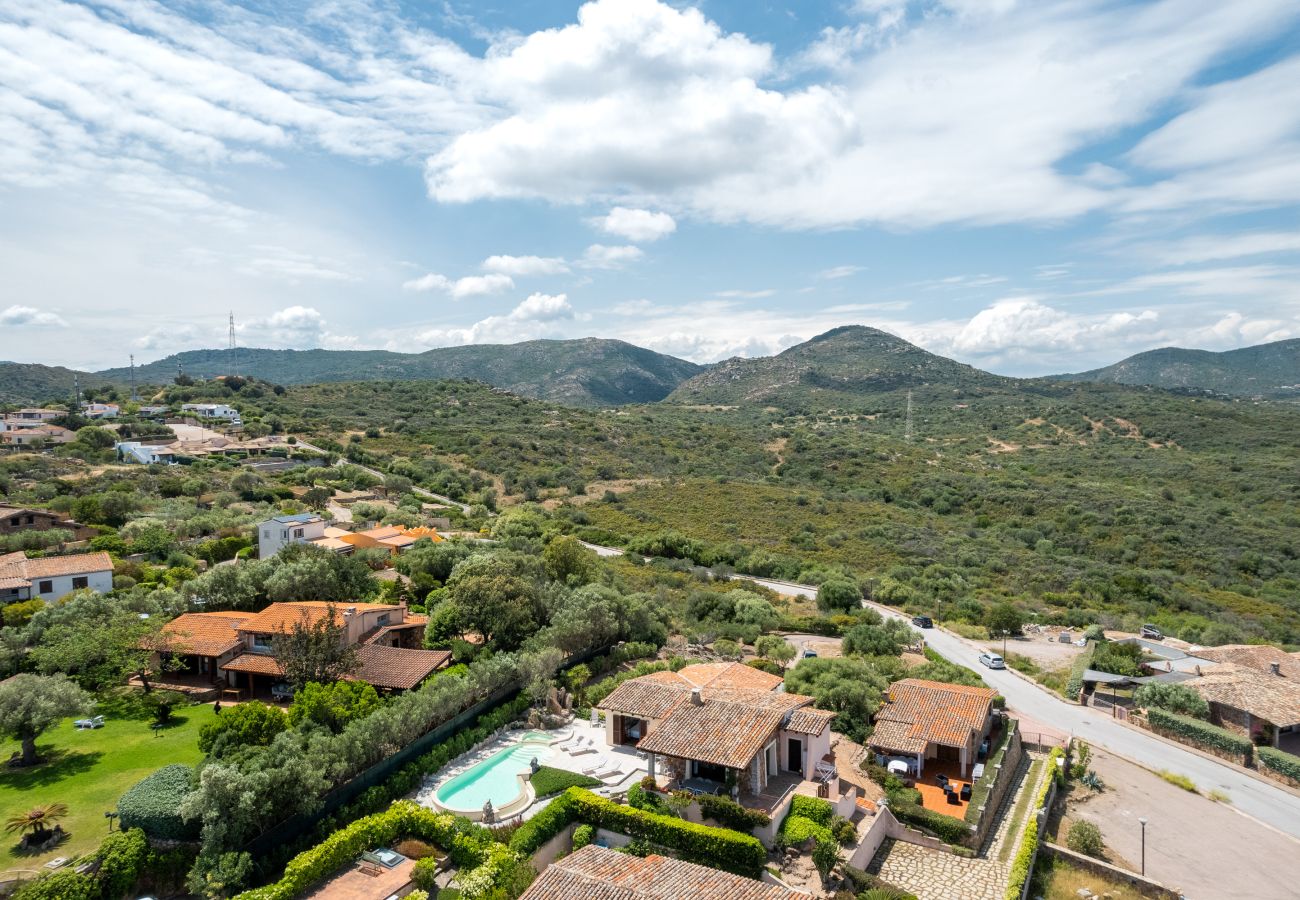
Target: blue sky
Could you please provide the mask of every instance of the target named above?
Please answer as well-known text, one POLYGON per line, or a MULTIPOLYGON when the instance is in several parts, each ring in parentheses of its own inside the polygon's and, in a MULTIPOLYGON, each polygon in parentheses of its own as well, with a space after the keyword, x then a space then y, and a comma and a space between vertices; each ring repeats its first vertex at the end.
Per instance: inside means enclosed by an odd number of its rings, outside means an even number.
POLYGON ((890 330, 931 350, 1009 375, 1077 371, 1166 344, 1222 349, 1300 335, 1300 8, 1293 0, 1169 0, 1147 3, 975 0, 661 3, 654 0, 400 4, 368 0, 297 3, 0 2, 0 358, 97 368, 225 343, 227 313, 235 312, 241 346, 424 349, 458 344, 593 335, 615 337, 701 362, 775 352, 836 325, 859 322, 890 330))

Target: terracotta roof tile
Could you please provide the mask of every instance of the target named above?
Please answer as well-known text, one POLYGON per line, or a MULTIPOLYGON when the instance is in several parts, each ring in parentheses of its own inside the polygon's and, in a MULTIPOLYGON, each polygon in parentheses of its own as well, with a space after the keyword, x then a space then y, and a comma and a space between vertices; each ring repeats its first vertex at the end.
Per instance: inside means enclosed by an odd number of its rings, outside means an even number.
POLYGON ((814 709, 810 707, 795 709, 783 727, 787 732, 817 735, 821 734, 829 725, 836 715, 833 711, 814 709))
POLYGON ((11 579, 24 579, 28 582, 38 579, 103 572, 112 572, 114 567, 110 555, 105 552, 98 552, 66 556, 57 556, 27 559, 24 553, 16 552, 0 556, 0 578, 11 579))
POLYGON ((1267 674, 1272 675, 1272 664, 1277 663, 1282 677, 1300 681, 1300 658, 1273 645, 1223 645, 1225 646, 1200 648, 1190 652, 1195 656, 1217 662, 1235 664, 1267 674))
POLYGON ((1225 663, 1207 672, 1203 676, 1183 682, 1197 691, 1207 700, 1247 712, 1253 717, 1265 720, 1280 728, 1300 724, 1300 685, 1286 678, 1231 663, 1225 663))
POLYGON ((243 653, 221 667, 222 671, 231 671, 272 676, 283 676, 283 669, 273 655, 258 653, 243 653))
POLYGON ((325 618, 330 607, 334 606, 334 620, 336 624, 341 623, 343 611, 354 605, 367 612, 378 610, 398 611, 401 606, 391 605, 351 603, 334 604, 318 601, 273 603, 241 624, 240 631, 259 633, 274 633, 281 630, 291 630, 298 622, 306 626, 314 625, 325 618))
POLYGON ((649 680, 650 676, 628 680, 620 685, 599 704, 597 708, 646 719, 660 719, 667 715, 689 696, 689 691, 680 687, 649 680))
POLYGON ((433 672, 447 664, 451 658, 450 652, 388 647, 376 645, 363 645, 356 648, 360 667, 351 679, 365 682, 377 687, 405 690, 415 687, 433 672))
POLYGON ((964 747, 973 732, 982 730, 997 692, 991 689, 914 679, 903 679, 890 686, 889 701, 876 715, 876 732, 867 743, 887 749, 912 751, 898 744, 904 740, 902 725, 907 726, 906 737, 909 747, 921 742, 964 747), (883 743, 886 739, 893 742, 887 746, 883 743))
POLYGON ((582 848, 550 865, 521 896, 519 900, 792 900, 810 895, 691 863, 656 855, 640 858, 592 844, 582 848))
POLYGON ((165 626, 163 632, 167 637, 166 648, 174 651, 193 653, 199 655, 217 657, 238 648, 242 643, 237 631, 238 624, 253 614, 250 613, 186 613, 174 619, 165 626))
POLYGON ((680 705, 636 746, 638 750, 682 758, 687 758, 735 768, 744 768, 779 729, 784 715, 781 711, 716 700, 707 700, 700 706, 689 701, 680 705))

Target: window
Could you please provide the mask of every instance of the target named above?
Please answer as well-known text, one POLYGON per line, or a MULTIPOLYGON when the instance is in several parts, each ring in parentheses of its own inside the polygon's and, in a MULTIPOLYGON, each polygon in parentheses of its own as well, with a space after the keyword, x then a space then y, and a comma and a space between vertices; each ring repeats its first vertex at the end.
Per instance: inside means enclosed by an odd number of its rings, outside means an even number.
POLYGON ((377 620, 377 626, 386 626, 390 624, 390 616, 387 612, 379 616, 377 620))
POLYGON ((88 588, 88 577, 84 576, 77 576, 72 579, 73 590, 76 590, 88 588))
POLYGON ((254 650, 264 652, 270 652, 272 649, 272 643, 271 636, 266 634, 254 634, 252 638, 252 646, 254 650))
POLYGON ((43 594, 48 594, 53 593, 54 589, 52 580, 44 580, 39 582, 38 587, 38 593, 43 594))

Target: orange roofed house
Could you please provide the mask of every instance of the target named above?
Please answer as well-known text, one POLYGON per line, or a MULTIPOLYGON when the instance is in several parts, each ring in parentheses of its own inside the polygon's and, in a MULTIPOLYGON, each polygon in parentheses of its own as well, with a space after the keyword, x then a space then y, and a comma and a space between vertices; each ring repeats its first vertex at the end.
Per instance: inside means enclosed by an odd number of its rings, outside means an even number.
POLYGON ((975 761, 979 745, 988 735, 993 722, 992 705, 997 692, 988 688, 965 686, 918 679, 903 679, 890 685, 888 701, 877 713, 875 729, 867 745, 881 757, 910 757, 916 774, 920 775, 927 760, 958 765, 961 777, 966 777, 975 761))
POLYGON ((50 601, 56 600, 76 590, 89 589, 101 593, 107 593, 113 589, 113 563, 108 553, 100 552, 28 559, 25 553, 18 551, 0 555, 0 604, 39 599, 50 601))
POLYGON ((780 885, 775 885, 683 861, 653 854, 642 858, 593 844, 589 844, 550 865, 521 896, 519 900, 797 900, 811 896, 780 885))
POLYGON ((381 690, 408 690, 450 661, 450 653, 420 649, 427 617, 411 615, 404 604, 333 604, 314 602, 274 603, 258 613, 236 611, 189 613, 172 620, 164 629, 165 646, 158 650, 183 660, 185 672, 213 686, 239 689, 252 696, 279 694, 284 672, 274 654, 275 637, 292 631, 296 625, 313 626, 333 613, 335 623, 344 627, 343 641, 356 649, 360 666, 349 679, 363 681, 381 690))
POLYGON ((606 712, 606 741, 610 746, 630 745, 647 754, 649 775, 666 774, 688 788, 712 791, 732 777, 737 788, 758 796, 771 781, 784 773, 805 780, 826 780, 835 774, 829 761, 832 712, 812 708, 813 697, 785 692, 782 678, 739 663, 691 664, 676 672, 658 672, 625 681, 597 706, 606 712))

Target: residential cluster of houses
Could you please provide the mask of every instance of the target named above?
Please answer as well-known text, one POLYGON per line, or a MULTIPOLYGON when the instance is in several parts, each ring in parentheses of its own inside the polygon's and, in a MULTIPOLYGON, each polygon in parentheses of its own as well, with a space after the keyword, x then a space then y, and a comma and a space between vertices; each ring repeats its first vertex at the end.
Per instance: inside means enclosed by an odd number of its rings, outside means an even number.
POLYGON ((420 538, 438 542, 442 540, 436 529, 423 527, 383 526, 354 532, 331 525, 321 516, 315 513, 302 513, 275 517, 258 525, 258 543, 259 557, 265 559, 273 556, 285 547, 294 544, 309 544, 341 554, 349 554, 358 549, 378 548, 395 555, 410 549, 420 538))
POLYGON ((129 463, 172 465, 184 461, 216 456, 251 457, 270 455, 285 455, 290 447, 282 436, 272 435, 240 440, 222 435, 212 435, 199 438, 185 438, 169 437, 122 441, 116 443, 115 448, 119 461, 129 463))
POLYGON ((1133 678, 1091 670, 1085 671, 1084 683, 1104 697, 1106 686, 1125 687, 1155 682, 1182 684, 1194 690, 1208 702, 1211 722, 1248 737, 1257 744, 1265 744, 1300 756, 1300 654, 1287 652, 1271 645, 1226 645, 1215 647, 1191 646, 1185 650, 1163 642, 1131 638, 1127 642, 1138 643, 1151 661, 1144 666, 1150 674, 1133 678))
POLYGON ((24 408, 4 415, 0 422, 0 445, 15 447, 36 446, 67 443, 75 440, 75 433, 69 429, 53 424, 53 420, 66 415, 66 411, 62 410, 41 408, 24 408))

